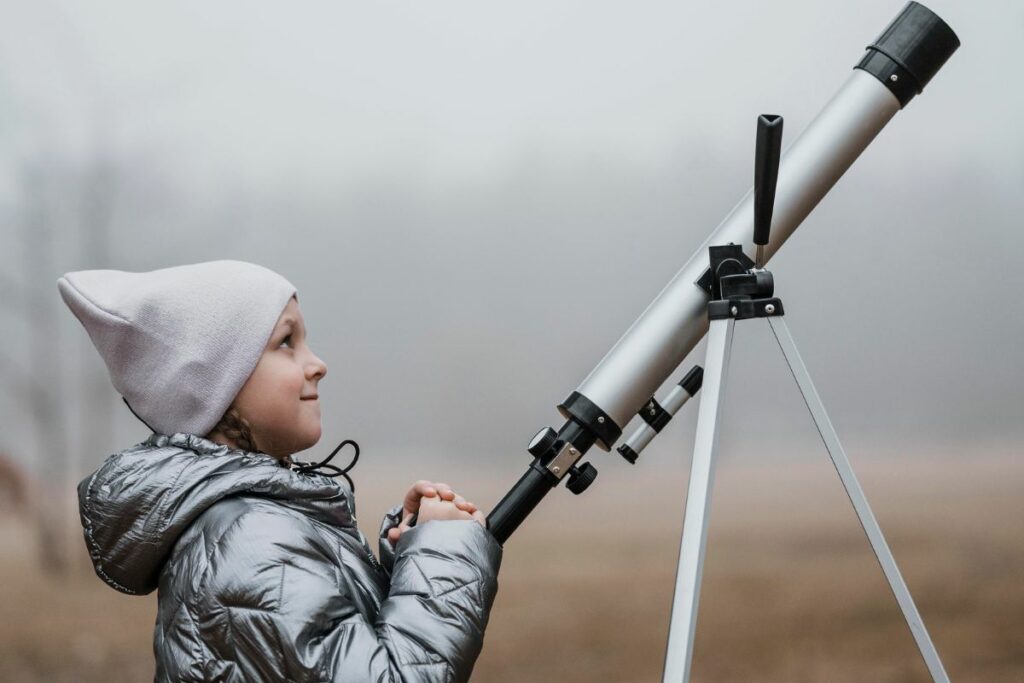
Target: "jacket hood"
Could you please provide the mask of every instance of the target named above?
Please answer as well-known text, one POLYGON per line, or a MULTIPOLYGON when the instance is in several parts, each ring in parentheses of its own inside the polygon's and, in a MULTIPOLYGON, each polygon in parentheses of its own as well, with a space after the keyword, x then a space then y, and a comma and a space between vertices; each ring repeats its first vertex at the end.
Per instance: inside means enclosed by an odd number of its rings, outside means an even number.
POLYGON ((299 474, 269 455, 234 449, 193 434, 181 433, 166 435, 155 433, 145 441, 113 455, 78 485, 79 505, 85 540, 97 575, 114 588, 128 594, 146 594, 157 588, 160 571, 181 534, 210 506, 228 496, 244 494, 269 498, 328 524, 350 530, 355 535, 354 508, 349 487, 321 474, 299 474))

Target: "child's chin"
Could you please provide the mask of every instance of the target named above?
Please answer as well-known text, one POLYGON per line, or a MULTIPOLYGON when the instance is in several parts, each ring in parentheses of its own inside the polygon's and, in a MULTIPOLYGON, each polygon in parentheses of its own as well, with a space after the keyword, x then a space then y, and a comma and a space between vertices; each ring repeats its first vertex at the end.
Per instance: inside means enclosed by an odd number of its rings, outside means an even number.
POLYGON ((306 444, 304 448, 310 448, 316 445, 320 441, 322 434, 322 426, 319 421, 318 421, 305 432, 304 436, 304 440, 306 444))
POLYGON ((281 454, 287 453, 289 455, 302 452, 313 447, 320 441, 321 435, 321 429, 319 424, 314 424, 305 428, 293 431, 286 435, 281 435, 281 444, 282 442, 281 454), (282 445, 287 443, 287 447, 282 445))

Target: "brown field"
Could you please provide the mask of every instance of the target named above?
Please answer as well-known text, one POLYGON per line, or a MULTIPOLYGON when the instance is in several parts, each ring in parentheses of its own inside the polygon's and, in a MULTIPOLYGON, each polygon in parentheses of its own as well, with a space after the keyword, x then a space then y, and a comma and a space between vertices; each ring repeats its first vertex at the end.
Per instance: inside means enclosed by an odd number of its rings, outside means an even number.
MULTIPOLYGON (((694 681, 926 681, 930 679, 845 496, 827 461, 815 465, 786 463, 774 468, 722 464, 717 475, 693 671, 694 681)), ((681 526, 685 473, 681 465, 655 479, 652 469, 605 466, 601 479, 580 499, 560 490, 552 493, 505 548, 499 593, 473 680, 486 682, 557 681, 647 682, 660 680, 681 526)), ((1024 671, 1024 465, 1009 457, 982 461, 909 459, 855 463, 862 483, 952 680, 1021 683, 1024 671)), ((134 681, 152 679, 151 638, 156 596, 133 598, 115 593, 84 568, 61 580, 43 577, 33 566, 32 540, 18 519, 7 519, 0 528, 4 551, 0 565, 0 681, 134 681)), ((359 511, 366 532, 395 496, 394 476, 363 469, 359 511)), ((470 484, 450 481, 480 502, 497 500, 503 489, 497 482, 470 484)), ((79 566, 87 561, 80 541, 75 545, 79 566)))

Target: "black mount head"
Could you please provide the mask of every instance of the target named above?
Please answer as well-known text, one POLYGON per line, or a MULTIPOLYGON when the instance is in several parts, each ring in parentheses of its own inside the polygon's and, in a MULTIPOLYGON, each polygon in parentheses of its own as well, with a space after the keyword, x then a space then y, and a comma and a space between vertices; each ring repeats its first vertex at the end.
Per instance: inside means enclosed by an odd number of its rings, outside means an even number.
POLYGON ((755 158, 753 242, 756 246, 756 259, 752 261, 744 252, 740 245, 732 244, 709 247, 709 269, 698 283, 709 291, 712 300, 709 306, 709 317, 742 319, 752 317, 767 317, 784 314, 781 301, 773 297, 774 285, 772 273, 764 269, 764 247, 768 244, 780 162, 783 118, 777 115, 763 114, 758 117, 755 158))

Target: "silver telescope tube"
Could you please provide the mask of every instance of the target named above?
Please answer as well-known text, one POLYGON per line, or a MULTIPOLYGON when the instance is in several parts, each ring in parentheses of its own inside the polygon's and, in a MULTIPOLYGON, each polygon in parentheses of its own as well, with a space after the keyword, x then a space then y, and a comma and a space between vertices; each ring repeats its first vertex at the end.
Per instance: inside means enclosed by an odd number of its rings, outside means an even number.
MULTIPOLYGON (((566 421, 558 432, 549 427, 536 434, 527 450, 535 458, 525 473, 486 518, 492 534, 502 544, 551 489, 568 476, 568 489, 580 494, 598 475, 591 463, 578 463, 593 445, 609 451, 633 416, 652 400, 655 392, 708 331, 707 310, 709 295, 697 283, 709 268, 708 246, 741 245, 751 261, 761 261, 753 244, 754 198, 751 189, 585 379, 558 408, 566 421)), ((902 108, 920 92, 961 43, 951 28, 928 8, 911 0, 867 49, 843 85, 808 126, 781 155, 769 240, 763 250, 764 262, 771 258, 889 121, 902 108)))
MULTIPOLYGON (((625 426, 706 334, 708 294, 695 283, 709 266, 708 246, 732 243, 744 245, 744 251, 753 259, 753 189, 750 190, 578 387, 577 391, 602 409, 619 427, 625 426)), ((782 154, 770 238, 765 250, 766 261, 771 258, 902 106, 898 99, 874 76, 860 69, 854 69, 845 83, 810 124, 782 154)), ((597 445, 607 451, 611 445, 598 440, 597 445)))

